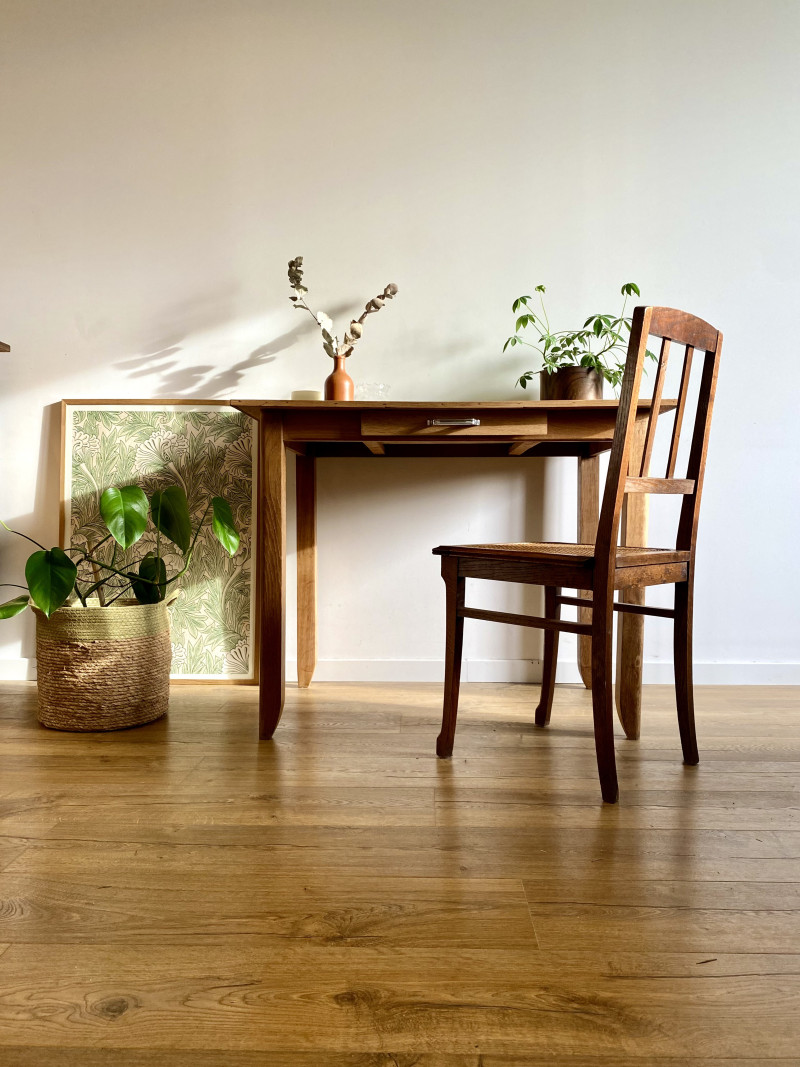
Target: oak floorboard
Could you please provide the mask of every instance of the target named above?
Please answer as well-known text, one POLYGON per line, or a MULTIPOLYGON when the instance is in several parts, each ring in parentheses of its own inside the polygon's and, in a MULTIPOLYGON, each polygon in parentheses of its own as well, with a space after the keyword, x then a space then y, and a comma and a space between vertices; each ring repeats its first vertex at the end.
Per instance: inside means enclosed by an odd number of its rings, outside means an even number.
POLYGON ((542 732, 531 725, 537 687, 466 684, 453 760, 437 760, 433 748, 441 710, 440 686, 328 684, 287 690, 285 713, 274 741, 257 743, 258 695, 252 687, 174 686, 170 716, 160 723, 111 734, 62 734, 37 727, 32 684, 0 685, 0 1066, 5 1067, 449 1067, 746 1067, 795 1064, 800 1043, 800 692, 788 689, 697 687, 700 767, 682 767, 671 687, 644 688, 641 741, 617 740, 621 798, 614 809, 600 804, 592 739, 590 695, 579 687, 557 686, 552 725, 542 732))
POLYGON ((257 938, 231 946, 12 946, 0 960, 0 1031, 9 1043, 80 1044, 166 1047, 178 1032, 181 1047, 258 1048, 266 1050, 329 1048, 340 1052, 427 1051, 582 1055, 625 1052, 680 1056, 698 1053, 759 1056, 763 1053, 763 1030, 753 1027, 753 1015, 769 1033, 770 1054, 793 1056, 800 999, 800 973, 762 975, 754 982, 752 973, 721 974, 699 969, 696 959, 693 975, 653 975, 653 971, 630 973, 616 960, 605 977, 583 976, 557 956, 523 950, 453 952, 443 957, 441 950, 274 944, 257 938))
MULTIPOLYGON (((192 1051, 188 1052, 157 1050, 110 1048, 103 1050, 92 1048, 48 1048, 43 1060, 43 1048, 34 1046, 5 1046, 3 1050, 5 1067, 265 1067, 264 1053, 234 1050, 192 1051)), ((267 1067, 533 1067, 528 1054, 466 1054, 383 1052, 371 1053, 343 1053, 324 1049, 311 1052, 271 1051, 267 1067)), ((541 1062, 550 1067, 686 1067, 690 1062, 693 1067, 753 1067, 754 1060, 684 1057, 603 1056, 548 1056, 541 1062)), ((776 1058, 768 1057, 757 1060, 760 1067, 796 1067, 797 1057, 776 1058)))
POLYGON ((329 874, 305 879, 299 891, 296 877, 282 878, 267 869, 247 876, 248 892, 241 893, 241 872, 209 874, 187 866, 180 870, 107 864, 100 875, 92 864, 51 869, 47 876, 15 873, 0 875, 0 896, 6 903, 0 915, 0 938, 13 943, 137 944, 226 943, 231 939, 254 936, 314 940, 322 944, 362 940, 377 943, 429 946, 538 947, 523 886, 517 881, 393 878, 329 874))

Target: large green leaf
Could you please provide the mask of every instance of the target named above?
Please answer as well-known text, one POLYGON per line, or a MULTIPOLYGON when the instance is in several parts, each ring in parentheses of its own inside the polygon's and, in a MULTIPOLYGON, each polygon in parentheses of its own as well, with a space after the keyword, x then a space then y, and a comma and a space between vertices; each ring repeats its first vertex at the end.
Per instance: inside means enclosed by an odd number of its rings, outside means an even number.
POLYGON ((32 554, 26 564, 25 575, 31 597, 36 605, 48 617, 65 603, 74 587, 77 571, 76 566, 63 550, 57 547, 47 551, 39 551, 32 554))
POLYGON ((0 620, 13 617, 25 610, 28 606, 30 598, 28 594, 23 594, 1 605, 0 606, 0 620))
POLYGON ((212 526, 213 532, 218 540, 226 550, 231 557, 238 549, 240 542, 240 538, 235 526, 230 505, 221 497, 213 497, 212 502, 213 513, 212 526))
POLYGON ((141 561, 139 567, 139 578, 131 577, 131 585, 138 602, 145 604, 156 603, 164 599, 165 595, 167 578, 166 569, 163 559, 150 552, 141 561), (159 584, 149 584, 154 582, 159 584))
POLYGON ((146 528, 148 513, 148 503, 146 495, 139 486, 130 485, 120 488, 107 488, 101 497, 100 504, 101 516, 116 542, 124 549, 129 548, 140 539, 146 528))
POLYGON ((156 527, 184 553, 188 550, 192 539, 191 521, 185 491, 179 486, 171 486, 162 491, 158 490, 153 493, 150 505, 152 518, 156 527))

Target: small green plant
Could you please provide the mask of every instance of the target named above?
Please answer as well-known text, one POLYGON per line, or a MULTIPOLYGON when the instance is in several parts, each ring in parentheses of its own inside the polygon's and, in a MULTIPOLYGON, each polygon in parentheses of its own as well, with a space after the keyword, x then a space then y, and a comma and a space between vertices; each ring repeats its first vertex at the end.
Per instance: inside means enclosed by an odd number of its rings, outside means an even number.
POLYGON ((215 497, 210 500, 195 530, 193 530, 185 490, 177 484, 154 492, 149 501, 143 490, 134 484, 120 488, 107 488, 100 498, 100 514, 109 533, 95 545, 84 549, 55 547, 48 550, 38 542, 0 522, 5 529, 32 542, 39 549, 28 558, 25 570, 26 585, 18 585, 25 593, 0 606, 0 619, 10 618, 22 612, 31 601, 48 617, 67 602, 73 593, 85 608, 89 597, 96 594, 102 606, 108 606, 127 593, 131 593, 140 604, 151 604, 164 600, 169 586, 180 578, 188 569, 199 533, 210 513, 212 532, 231 557, 238 550, 240 540, 230 506, 223 497, 215 497), (119 549, 125 552, 141 539, 150 521, 155 529, 155 548, 133 561, 117 561, 119 549), (162 550, 162 537, 178 550, 183 565, 169 578, 162 550), (102 558, 98 551, 109 542, 110 546, 102 558))
MULTIPOLYGON (((542 370, 552 373, 564 366, 576 366, 594 369, 615 388, 619 386, 623 375, 629 335, 631 328, 631 317, 625 317, 627 299, 633 295, 640 296, 639 287, 632 281, 621 286, 623 304, 619 315, 596 314, 589 317, 581 329, 573 331, 551 331, 543 296, 546 291, 545 285, 537 285, 534 291, 538 296, 540 311, 534 310, 530 302, 536 299, 530 295, 520 296, 512 303, 512 311, 516 313, 523 309, 516 320, 515 333, 506 340, 503 350, 520 344, 536 349, 543 358, 542 370), (538 335, 538 342, 531 342, 520 334, 529 328, 538 335)), ((527 371, 519 377, 517 384, 525 388, 534 375, 535 371, 527 371)), ((655 355, 648 350, 647 355, 655 360, 655 355)))

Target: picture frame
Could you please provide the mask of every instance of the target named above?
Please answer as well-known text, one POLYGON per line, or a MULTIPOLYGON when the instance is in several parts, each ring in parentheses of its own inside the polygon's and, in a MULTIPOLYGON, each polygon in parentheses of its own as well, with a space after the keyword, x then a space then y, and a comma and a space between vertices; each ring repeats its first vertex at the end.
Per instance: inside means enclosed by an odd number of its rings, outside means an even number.
MULTIPOLYGON (((223 400, 70 400, 61 401, 61 477, 60 544, 89 543, 95 528, 99 534, 99 497, 109 485, 140 484, 147 492, 183 481, 203 489, 203 496, 224 495, 232 504, 241 539, 240 549, 231 559, 214 540, 210 530, 200 531, 191 570, 176 583, 179 594, 171 609, 173 655, 172 682, 257 684, 258 674, 255 558, 254 554, 257 495, 257 431, 253 421, 223 400)), ((200 512, 189 494, 193 520, 199 521, 200 512)))

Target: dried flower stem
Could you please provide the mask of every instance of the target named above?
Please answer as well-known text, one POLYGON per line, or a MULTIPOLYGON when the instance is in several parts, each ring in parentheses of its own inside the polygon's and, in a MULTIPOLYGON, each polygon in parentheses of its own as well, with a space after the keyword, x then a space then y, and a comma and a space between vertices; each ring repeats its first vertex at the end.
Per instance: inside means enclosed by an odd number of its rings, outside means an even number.
POLYGON ((294 307, 306 310, 315 320, 322 330, 323 346, 327 354, 333 358, 344 358, 350 355, 363 332, 363 324, 367 316, 380 310, 384 305, 386 300, 392 300, 398 291, 397 285, 391 282, 385 287, 382 293, 368 301, 364 311, 358 319, 352 319, 341 344, 337 335, 333 334, 333 322, 324 312, 315 312, 308 305, 303 295, 309 290, 303 285, 302 255, 289 262, 288 276, 292 290, 290 297, 294 307))

